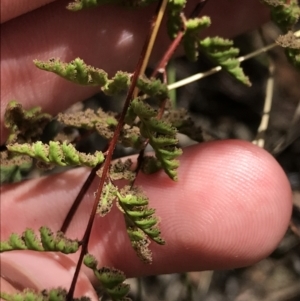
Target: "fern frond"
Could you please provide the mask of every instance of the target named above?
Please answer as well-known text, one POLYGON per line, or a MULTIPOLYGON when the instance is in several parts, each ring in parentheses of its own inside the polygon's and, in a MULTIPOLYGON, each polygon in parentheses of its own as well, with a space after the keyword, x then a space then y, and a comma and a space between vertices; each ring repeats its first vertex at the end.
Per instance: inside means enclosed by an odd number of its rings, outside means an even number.
POLYGON ((127 90, 130 84, 130 79, 131 75, 129 73, 121 71, 118 71, 112 79, 108 80, 106 85, 102 88, 102 90, 105 94, 110 96, 115 95, 116 95, 127 90))
POLYGON ((150 97, 156 98, 160 101, 164 101, 164 100, 169 98, 169 92, 166 84, 162 83, 161 80, 153 78, 154 79, 149 79, 145 76, 141 76, 138 80, 137 82, 137 86, 139 90, 150 97))
POLYGON ((96 68, 88 65, 82 60, 79 58, 77 58, 69 63, 62 62, 58 59, 51 59, 47 62, 36 60, 34 60, 34 63, 39 69, 55 73, 65 79, 78 84, 92 86, 97 86, 101 87, 105 86, 108 82, 108 77, 106 72, 101 69, 96 68))
POLYGON ((236 57, 240 54, 238 49, 233 47, 233 41, 225 39, 218 37, 212 38, 206 38, 200 41, 200 46, 201 48, 207 56, 219 65, 238 80, 244 84, 250 86, 251 84, 248 77, 244 74, 243 69, 240 67, 240 63, 236 57))
POLYGON ((21 104, 16 101, 10 101, 7 106, 4 117, 4 124, 7 129, 9 129, 9 135, 7 143, 14 143, 18 141, 25 141, 29 142, 33 141, 39 137, 42 133, 44 128, 49 122, 52 118, 50 114, 42 113, 40 107, 34 107, 28 110, 24 110, 21 104))
POLYGON ((288 1, 284 0, 262 0, 262 2, 263 2, 270 7, 272 20, 285 32, 291 30, 293 27, 298 21, 300 17, 300 7, 298 3, 298 0, 292 0, 288 1))
POLYGON ((4 252, 16 250, 25 250, 44 251, 61 252, 65 254, 74 253, 79 249, 79 244, 78 240, 73 240, 66 238, 62 232, 57 232, 55 236, 48 227, 41 227, 39 230, 40 234, 40 238, 38 238, 32 229, 26 229, 22 235, 19 235, 15 233, 11 234, 8 240, 0 242, 0 252, 4 252))
POLYGON ((289 31, 286 35, 280 35, 276 41, 279 45, 285 48, 286 54, 290 62, 299 70, 300 70, 300 37, 297 37, 293 32, 289 31))
POLYGON ((93 154, 94 155, 82 153, 76 150, 74 146, 65 142, 61 143, 57 141, 50 141, 49 144, 44 144, 40 141, 37 142, 32 144, 18 144, 18 143, 7 145, 8 150, 15 153, 20 154, 28 155, 33 158, 35 158, 44 162, 53 164, 61 166, 74 166, 78 165, 83 166, 94 167, 104 161, 104 156, 102 152, 98 151, 93 154))
POLYGON ((211 22, 210 18, 206 16, 204 16, 200 18, 188 19, 185 23, 185 32, 183 38, 183 44, 186 56, 191 61, 196 61, 198 57, 199 53, 199 35, 202 30, 210 26, 211 22))
POLYGON ((175 39, 179 31, 183 30, 184 28, 183 18, 182 18, 181 14, 186 5, 187 0, 169 0, 168 3, 167 11, 168 15, 167 24, 167 28, 168 34, 171 39, 175 39))
MULTIPOLYGON (((37 67, 42 70, 55 73, 65 79, 77 84, 89 86, 99 86, 106 95, 115 95, 127 90, 130 84, 131 78, 131 74, 119 70, 110 80, 107 73, 101 69, 87 65, 81 58, 77 58, 69 63, 62 62, 58 59, 51 59, 47 62, 36 60, 34 62, 37 67)), ((137 82, 137 86, 142 92, 151 97, 155 97, 160 100, 168 99, 168 89, 166 85, 161 83, 161 81, 156 79, 149 79, 145 76, 141 76, 137 82)))
POLYGON ((176 128, 172 127, 170 124, 165 121, 159 120, 155 118, 157 113, 147 104, 138 98, 133 100, 130 106, 130 110, 140 118, 141 122, 141 126, 140 128, 142 136, 148 139, 150 144, 153 148, 155 152, 156 157, 161 163, 161 165, 164 170, 171 179, 177 181, 177 170, 179 163, 175 158, 182 154, 182 150, 175 147, 178 142, 176 135, 176 128))
POLYGON ((31 169, 32 165, 32 160, 30 157, 21 155, 22 156, 16 156, 10 157, 7 150, 2 152, 0 152, 0 184, 7 183, 11 183, 20 181, 22 178, 22 174, 27 172, 31 169))
POLYGON ((89 268, 93 270, 95 276, 99 280, 104 291, 114 301, 129 301, 132 300, 126 297, 130 290, 130 286, 124 282, 126 278, 125 274, 121 271, 117 269, 113 268, 101 267, 103 268, 97 269, 98 263, 94 256, 90 254, 86 254, 83 261, 85 265, 89 268))
POLYGON ((116 193, 118 200, 119 207, 124 214, 126 223, 127 231, 133 247, 137 254, 143 261, 147 263, 151 263, 152 259, 152 254, 148 247, 150 243, 149 238, 159 244, 163 244, 165 243, 160 234, 160 231, 158 227, 159 220, 154 216, 155 210, 151 208, 148 208, 149 200, 141 190, 137 187, 130 188, 130 186, 125 186, 121 191, 116 193))

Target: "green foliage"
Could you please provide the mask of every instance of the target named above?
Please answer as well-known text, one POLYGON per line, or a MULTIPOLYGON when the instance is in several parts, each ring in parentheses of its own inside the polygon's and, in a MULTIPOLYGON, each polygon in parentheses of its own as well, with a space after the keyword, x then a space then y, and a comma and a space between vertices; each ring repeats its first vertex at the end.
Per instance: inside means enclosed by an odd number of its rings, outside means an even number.
POLYGON ((52 117, 51 115, 41 112, 41 107, 34 107, 28 110, 24 110, 21 104, 16 101, 10 101, 6 108, 4 119, 4 123, 5 127, 9 129, 9 136, 7 142, 8 144, 11 143, 19 142, 28 141, 28 142, 36 140, 41 134, 46 124, 48 124, 52 117))
POLYGON ((102 152, 98 151, 92 155, 83 153, 77 151, 73 145, 65 142, 61 143, 57 141, 50 141, 49 144, 44 144, 40 141, 30 144, 26 143, 22 144, 18 144, 18 143, 7 145, 8 150, 15 153, 20 154, 28 155, 39 160, 49 164, 53 164, 61 166, 70 166, 79 165, 91 167, 94 167, 104 161, 104 157, 102 152))
POLYGON ((126 279, 125 274, 121 271, 117 269, 113 268, 103 267, 97 270, 98 263, 94 256, 90 254, 86 254, 84 258, 84 264, 89 268, 93 270, 94 274, 101 284, 101 286, 105 293, 114 301, 130 301, 130 299, 126 297, 129 292, 130 287, 127 283, 123 283, 126 279))
POLYGON ((286 52, 286 54, 290 62, 300 71, 300 37, 296 37, 296 36, 293 32, 289 31, 286 35, 283 35, 278 38, 276 42, 281 46, 285 48, 286 52))
MULTIPOLYGON (((62 62, 58 59, 51 59, 47 62, 35 60, 34 62, 36 66, 42 70, 55 73, 65 79, 77 84, 88 86, 99 86, 106 95, 115 95, 127 90, 130 84, 131 75, 126 72, 118 71, 110 80, 107 73, 101 69, 90 66, 84 63, 84 61, 79 58, 77 58, 69 63, 62 62)), ((161 83, 161 81, 156 79, 149 79, 145 76, 141 76, 137 83, 137 88, 147 95, 162 100, 168 98, 168 90, 166 85, 161 83)))
POLYGON ((159 228, 158 227, 159 220, 154 216, 155 210, 151 208, 148 208, 149 200, 141 190, 139 187, 134 187, 126 186, 120 190, 120 192, 117 191, 116 193, 118 200, 119 207, 124 214, 128 234, 132 245, 137 254, 141 259, 143 261, 147 263, 152 263, 152 256, 151 252, 148 247, 150 243, 150 238, 154 241, 159 244, 164 244, 165 242, 161 237, 159 228))
POLYGON ((272 19, 286 34, 282 35, 278 38, 276 42, 285 49, 285 52, 288 59, 299 71, 300 69, 300 48, 299 35, 298 37, 292 32, 300 17, 300 8, 298 0, 292 0, 288 1, 282 0, 263 0, 264 3, 270 7, 272 19))
POLYGON ((81 85, 95 86, 104 87, 108 82, 107 73, 101 69, 96 68, 85 64, 84 61, 79 58, 77 58, 69 63, 62 62, 58 59, 51 59, 47 62, 40 61, 38 60, 34 60, 34 63, 39 69, 52 72, 68 80, 81 85))
POLYGON ((130 84, 130 75, 131 74, 120 71, 118 71, 112 79, 107 81, 107 82, 106 86, 102 89, 104 93, 111 96, 114 95, 118 94, 127 90, 130 84))
POLYGON ((300 15, 300 8, 298 2, 298 0, 292 0, 288 1, 284 0, 261 0, 270 7, 272 20, 285 32, 291 30, 296 23, 298 22, 300 15))
POLYGON ((48 227, 43 226, 39 230, 40 234, 40 238, 37 237, 32 229, 26 229, 21 236, 15 233, 11 234, 8 240, 0 242, 0 252, 4 252, 16 250, 25 250, 44 251, 61 252, 66 254, 78 252, 79 244, 78 240, 72 240, 65 237, 63 233, 58 231, 55 236, 52 232, 48 227))
POLYGON ((0 152, 0 163, 1 161, 0 170, 0 182, 1 184, 6 183, 11 183, 21 181, 23 174, 27 173, 31 168, 32 166, 32 160, 30 157, 26 156, 19 156, 9 157, 7 150, 2 152, 0 152))
MULTIPOLYGON (((44 290, 40 292, 37 292, 31 289, 26 289, 22 292, 15 293, 13 294, 9 294, 4 292, 0 292, 0 295, 1 299, 8 301, 65 301, 67 296, 67 291, 64 289, 60 288, 56 288, 54 289, 48 290, 44 290)), ((73 301, 90 301, 90 298, 86 297, 83 297, 79 298, 74 298, 73 301)))
POLYGON ((206 38, 200 41, 200 46, 206 55, 230 74, 238 80, 244 84, 250 86, 251 84, 248 77, 244 74, 243 70, 240 66, 240 63, 236 57, 240 54, 238 49, 233 47, 233 41, 225 39, 218 37, 213 38, 206 38))
POLYGON ((183 19, 181 14, 185 6, 187 1, 185 0, 169 0, 168 3, 168 13, 167 28, 169 37, 172 39, 176 38, 178 32, 183 30, 184 28, 184 24, 183 19))
POLYGON ((164 84, 158 79, 152 78, 154 79, 149 79, 145 76, 141 76, 137 82, 137 88, 142 92, 150 97, 154 98, 160 101, 164 101, 165 99, 169 98, 169 94, 168 89, 166 84, 164 84))
POLYGON ((160 162, 162 167, 169 177, 173 180, 177 181, 177 169, 180 163, 174 159, 181 155, 182 151, 175 146, 178 142, 176 135, 176 128, 172 127, 170 124, 165 121, 159 120, 156 117, 157 114, 155 110, 138 98, 133 100, 129 109, 130 118, 135 115, 139 117, 141 121, 140 129, 142 136, 148 139, 150 144, 153 148, 155 152, 156 157, 160 162))
POLYGON ((183 44, 185 52, 186 55, 188 59, 192 61, 196 61, 198 57, 199 53, 199 35, 202 30, 210 26, 211 22, 209 17, 205 16, 204 16, 200 18, 188 19, 185 23, 185 27, 186 29, 183 38, 183 44))

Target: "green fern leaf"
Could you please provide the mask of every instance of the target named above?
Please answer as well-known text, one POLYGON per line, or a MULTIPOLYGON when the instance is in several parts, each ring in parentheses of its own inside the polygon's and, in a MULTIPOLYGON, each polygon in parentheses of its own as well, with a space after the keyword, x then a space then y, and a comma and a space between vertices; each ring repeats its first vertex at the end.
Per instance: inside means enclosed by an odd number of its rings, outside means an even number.
POLYGON ((27 229, 23 234, 22 240, 23 239, 26 246, 28 250, 30 250, 43 251, 43 247, 42 247, 40 242, 36 236, 33 230, 31 229, 27 229))
POLYGON ((102 90, 105 94, 110 96, 115 95, 116 95, 127 90, 130 84, 130 74, 126 72, 118 71, 112 79, 108 80, 107 84, 102 88, 102 90))
POLYGON ((270 7, 272 20, 284 31, 287 31, 292 29, 293 27, 298 21, 300 17, 300 7, 297 0, 292 0, 288 1, 284 0, 262 0, 262 2, 263 2, 270 7))
POLYGON ((168 12, 167 26, 168 34, 171 39, 175 39, 179 31, 183 30, 184 26, 184 24, 181 15, 182 12, 185 7, 187 1, 185 0, 169 0, 167 9, 168 7, 167 14, 168 12))
POLYGON ((125 186, 121 191, 116 193, 118 198, 118 203, 120 210, 124 213, 128 236, 129 236, 132 246, 138 255, 143 261, 147 263, 151 263, 152 259, 152 254, 148 247, 150 243, 149 238, 159 244, 165 244, 164 240, 161 238, 160 231, 157 226, 159 222, 158 218, 154 216, 155 210, 151 208, 148 208, 149 200, 141 190, 135 186, 131 189, 129 186, 125 186))
POLYGON ((8 150, 15 153, 29 155, 29 156, 40 160, 46 163, 57 164, 55 165, 64 166, 81 165, 83 166, 94 167, 104 161, 104 157, 103 153, 98 151, 94 153, 94 155, 78 152, 72 144, 68 144, 65 142, 61 143, 57 141, 50 141, 49 144, 44 144, 40 141, 32 144, 22 144, 14 143, 16 144, 7 145, 8 150))
POLYGON ((8 151, 4 151, 0 152, 0 184, 7 183, 11 183, 21 181, 23 177, 23 174, 25 174, 29 172, 32 166, 32 159, 29 157, 25 155, 15 156, 9 156, 9 155, 8 151))
POLYGON ((148 105, 141 100, 137 99, 132 101, 130 108, 140 119, 142 123, 140 129, 142 136, 148 139, 150 144, 153 148, 155 152, 156 157, 160 162, 162 167, 167 174, 170 178, 176 181, 177 179, 177 170, 179 163, 175 158, 182 154, 181 150, 175 147, 178 141, 176 135, 177 130, 165 121, 159 120, 155 118, 157 112, 148 105))
POLYGON ((141 91, 150 97, 152 97, 158 99, 159 101, 163 101, 169 98, 169 92, 166 84, 164 84, 158 79, 149 79, 145 76, 141 76, 138 80, 137 82, 137 86, 139 89, 141 91))
POLYGON ((62 62, 58 59, 51 59, 47 62, 40 61, 38 60, 34 60, 34 63, 39 69, 47 71, 52 72, 64 78, 65 79, 81 85, 94 86, 104 87, 108 82, 107 73, 101 69, 96 68, 88 65, 84 63, 84 61, 79 58, 77 58, 69 63, 62 62))
POLYGON ((191 61, 196 61, 198 57, 199 53, 199 35, 202 30, 210 26, 211 22, 209 17, 205 16, 204 16, 200 18, 188 19, 185 23, 185 27, 186 29, 183 38, 183 44, 186 56, 191 61))
POLYGON ((111 297, 113 301, 118 301, 131 300, 126 297, 129 292, 130 288, 129 284, 123 283, 126 279, 125 273, 117 269, 105 267, 98 269, 97 268, 98 263, 94 256, 90 254, 86 254, 83 261, 85 265, 89 268, 93 270, 95 276, 99 280, 104 291, 107 294, 111 297))
POLYGON ((200 41, 200 46, 206 55, 219 65, 238 80, 244 84, 250 86, 251 84, 248 77, 244 73, 241 67, 240 68, 240 63, 236 57, 240 51, 238 49, 233 47, 233 41, 225 39, 218 37, 213 38, 206 38, 200 41))
POLYGON ((4 252, 16 250, 23 250, 46 251, 61 252, 65 254, 73 253, 77 252, 79 248, 79 244, 78 240, 73 240, 66 238, 62 232, 57 232, 55 236, 48 227, 41 227, 39 231, 40 233, 40 238, 37 237, 32 229, 26 229, 21 236, 15 233, 11 234, 8 240, 0 242, 0 252, 4 252))

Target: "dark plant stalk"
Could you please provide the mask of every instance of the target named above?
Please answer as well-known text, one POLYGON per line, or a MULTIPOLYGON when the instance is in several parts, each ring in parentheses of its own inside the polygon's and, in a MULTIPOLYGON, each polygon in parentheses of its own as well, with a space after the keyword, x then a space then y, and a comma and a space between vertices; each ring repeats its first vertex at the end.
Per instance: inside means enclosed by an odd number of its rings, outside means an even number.
POLYGON ((66 232, 71 222, 73 217, 77 210, 84 196, 95 178, 97 170, 99 169, 100 165, 97 165, 97 166, 93 168, 88 177, 85 181, 71 207, 60 229, 63 233, 67 233, 66 232))
POLYGON ((136 85, 137 80, 141 73, 143 64, 147 50, 149 46, 153 31, 156 22, 157 14, 164 0, 160 0, 158 6, 158 10, 151 23, 150 29, 142 50, 140 56, 139 60, 135 69, 122 112, 112 139, 110 142, 107 152, 106 158, 103 167, 102 177, 100 179, 92 210, 90 216, 84 235, 81 241, 82 243, 81 249, 75 272, 72 281, 71 285, 66 298, 67 301, 72 301, 78 277, 83 260, 84 256, 88 250, 88 244, 97 208, 107 176, 112 159, 112 156, 115 148, 118 141, 119 136, 124 125, 124 121, 126 113, 130 104, 136 85))

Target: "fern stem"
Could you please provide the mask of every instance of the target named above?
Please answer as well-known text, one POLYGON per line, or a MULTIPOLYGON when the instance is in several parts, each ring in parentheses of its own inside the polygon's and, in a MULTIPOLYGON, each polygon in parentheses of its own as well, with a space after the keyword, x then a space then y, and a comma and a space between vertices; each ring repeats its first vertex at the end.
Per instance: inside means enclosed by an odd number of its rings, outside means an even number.
POLYGON ((63 231, 61 232, 66 233, 67 230, 73 217, 77 210, 79 205, 81 202, 85 194, 91 185, 94 179, 95 179, 96 173, 99 168, 102 164, 101 165, 97 165, 97 166, 93 168, 88 177, 81 188, 67 215, 61 227, 60 231, 63 231))
POLYGON ((151 55, 155 40, 157 36, 158 31, 160 27, 161 23, 163 17, 167 6, 168 0, 162 0, 162 3, 157 13, 156 20, 157 21, 152 22, 153 26, 153 28, 150 39, 149 44, 148 48, 147 46, 147 50, 143 64, 141 70, 141 74, 144 74, 145 71, 149 61, 150 55, 151 55))
MULTIPOLYGON (((164 55, 151 75, 151 77, 156 77, 158 73, 162 73, 171 58, 178 47, 183 37, 184 33, 184 28, 182 28, 177 34, 176 38, 172 41, 164 55)), ((190 18, 193 18, 199 15, 203 8, 204 8, 205 4, 207 4, 208 0, 199 0, 198 4, 195 7, 193 11, 190 16, 190 18)), ((181 17, 184 18, 184 16, 181 17)))
MULTIPOLYGON (((109 144, 105 161, 103 167, 102 177, 100 179, 97 190, 93 206, 87 226, 82 240, 82 245, 79 257, 72 281, 67 296, 66 301, 72 301, 73 299, 76 284, 81 267, 84 257, 88 250, 88 245, 91 232, 100 197, 104 186, 112 159, 113 154, 119 137, 124 124, 124 120, 129 106, 133 96, 137 81, 141 73, 147 50, 149 46, 154 26, 153 27, 153 22, 157 22, 155 17, 151 24, 150 29, 141 52, 135 71, 133 75, 131 83, 126 97, 125 103, 112 139, 109 144)), ((160 0, 158 6, 157 12, 159 12, 164 0, 160 0)))
POLYGON ((177 35, 168 48, 164 55, 155 69, 151 75, 151 77, 156 77, 158 73, 162 73, 170 59, 179 45, 182 39, 184 32, 182 29, 177 35))

